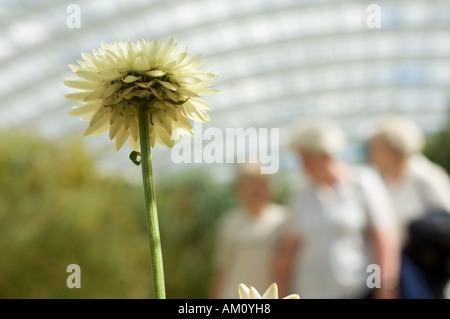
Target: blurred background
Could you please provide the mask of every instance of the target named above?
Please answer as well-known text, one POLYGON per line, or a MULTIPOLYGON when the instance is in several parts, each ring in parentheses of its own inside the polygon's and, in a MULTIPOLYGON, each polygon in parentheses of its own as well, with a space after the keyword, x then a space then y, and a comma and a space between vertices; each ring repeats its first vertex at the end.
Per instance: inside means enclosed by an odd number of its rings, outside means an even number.
MULTIPOLYGON (((67 115, 74 104, 63 97, 70 90, 61 83, 71 73, 67 65, 81 59, 80 53, 97 49, 102 41, 153 39, 167 40, 173 37, 181 48, 188 47, 188 55, 200 53, 209 60, 205 67, 220 75, 217 87, 221 93, 204 98, 214 108, 209 113, 212 119, 202 128, 280 128, 280 165, 278 173, 272 176, 277 186, 276 201, 285 203, 291 190, 301 181, 296 156, 288 148, 288 128, 294 118, 311 119, 322 116, 331 117, 338 121, 347 132, 350 142, 345 158, 352 162, 366 162, 366 139, 370 131, 370 119, 387 112, 404 114, 416 121, 427 135, 426 155, 450 171, 450 124, 449 120, 450 52, 450 2, 443 0, 375 1, 380 9, 380 27, 370 28, 371 12, 366 10, 373 1, 305 0, 145 0, 111 1, 0 0, 0 298, 148 298, 152 296, 150 265, 140 171, 128 158, 130 150, 127 144, 118 153, 106 134, 84 138, 83 133, 87 124, 67 115), (82 289, 68 289, 66 267, 73 263, 80 265, 82 289), (72 25, 73 15, 79 9, 80 25, 72 25)), ((168 298, 209 298, 216 224, 220 217, 236 204, 233 181, 235 164, 176 164, 171 160, 170 149, 156 146, 153 152, 168 298)))

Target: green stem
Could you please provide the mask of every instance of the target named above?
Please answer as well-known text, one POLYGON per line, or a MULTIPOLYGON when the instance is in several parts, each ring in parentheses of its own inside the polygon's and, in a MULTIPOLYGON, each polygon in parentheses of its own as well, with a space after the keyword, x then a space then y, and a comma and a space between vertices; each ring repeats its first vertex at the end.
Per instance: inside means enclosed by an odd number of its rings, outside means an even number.
POLYGON ((166 299, 165 292, 164 275, 162 254, 159 230, 155 192, 153 181, 149 125, 149 114, 145 104, 143 103, 138 107, 139 131, 140 137, 141 159, 142 172, 146 209, 146 217, 147 223, 151 257, 153 280, 153 285, 154 297, 157 299, 166 299))

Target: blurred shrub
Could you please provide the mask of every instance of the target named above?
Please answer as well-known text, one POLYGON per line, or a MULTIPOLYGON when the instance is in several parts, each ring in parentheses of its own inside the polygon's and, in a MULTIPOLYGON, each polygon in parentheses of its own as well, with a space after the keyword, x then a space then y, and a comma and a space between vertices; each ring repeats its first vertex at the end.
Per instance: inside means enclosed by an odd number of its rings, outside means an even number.
POLYGON ((128 298, 151 297, 149 269, 150 265, 141 197, 141 192, 135 188, 120 182, 102 179, 96 176, 94 162, 81 144, 68 141, 46 141, 30 134, 2 133, 0 147, 0 253, 0 298, 128 298), (69 289, 66 285, 66 267, 73 262, 81 267, 81 289, 69 289))
MULTIPOLYGON (((10 132, 0 134, 0 253, 0 298, 152 298, 150 258, 145 218, 142 185, 128 185, 118 180, 97 177, 93 159, 80 142, 66 141, 48 141, 30 134, 10 132), (74 263, 81 267, 81 289, 70 289, 66 287, 67 266, 74 263)), ((215 223, 220 215, 235 203, 230 185, 214 183, 207 175, 200 172, 193 172, 187 175, 163 178, 156 181, 157 195, 166 278, 167 294, 168 298, 209 298, 209 290, 212 271, 211 262, 215 236, 215 223)))
POLYGON ((435 134, 427 136, 427 141, 424 153, 429 159, 436 163, 440 165, 450 174, 450 109, 449 109, 446 123, 442 129, 435 134))

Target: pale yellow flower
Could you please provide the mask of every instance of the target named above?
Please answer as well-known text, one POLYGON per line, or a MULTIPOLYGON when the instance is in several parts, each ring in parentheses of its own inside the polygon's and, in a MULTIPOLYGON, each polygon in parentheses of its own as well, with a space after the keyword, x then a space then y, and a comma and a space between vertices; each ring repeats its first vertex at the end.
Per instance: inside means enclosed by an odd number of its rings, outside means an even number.
POLYGON ((206 111, 212 108, 199 96, 215 93, 210 87, 217 76, 208 71, 198 70, 206 61, 201 55, 187 56, 187 49, 176 50, 177 45, 172 39, 166 43, 162 41, 115 42, 111 44, 101 43, 101 49, 93 50, 92 54, 82 53, 83 61, 78 61, 78 65, 68 65, 79 78, 69 78, 64 81, 66 86, 76 89, 79 92, 67 94, 65 98, 82 103, 68 113, 72 116, 82 116, 81 120, 90 122, 84 135, 96 135, 109 130, 110 139, 114 141, 118 151, 128 139, 132 151, 137 151, 139 147, 139 130, 137 109, 143 102, 149 113, 150 142, 152 147, 156 144, 172 147, 175 139, 181 139, 183 134, 194 135, 189 119, 203 122, 210 119, 206 111))
MULTIPOLYGON (((269 287, 261 297, 260 293, 253 287, 251 285, 249 289, 245 284, 240 283, 242 284, 239 284, 238 289, 240 299, 278 299, 278 287, 276 283, 274 283, 270 286, 269 287)), ((300 296, 297 294, 291 294, 281 299, 300 299, 300 296)))

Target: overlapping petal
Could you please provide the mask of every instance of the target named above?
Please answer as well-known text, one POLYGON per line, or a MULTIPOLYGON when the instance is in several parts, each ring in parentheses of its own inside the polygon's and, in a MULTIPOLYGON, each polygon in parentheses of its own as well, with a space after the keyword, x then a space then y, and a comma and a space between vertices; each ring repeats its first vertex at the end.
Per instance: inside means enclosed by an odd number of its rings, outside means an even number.
MULTIPOLYGON (((240 299, 278 299, 278 287, 276 283, 274 283, 270 286, 269 287, 262 296, 259 293, 254 287, 250 286, 250 288, 246 286, 247 285, 241 283, 238 287, 238 291, 240 299)), ((282 298, 285 299, 300 299, 300 296, 297 294, 292 294, 282 298)))
POLYGON ((210 87, 215 84, 213 80, 218 77, 211 72, 197 69, 205 63, 206 59, 201 59, 201 55, 187 56, 187 49, 176 50, 177 45, 172 39, 168 41, 120 41, 109 44, 102 42, 100 48, 89 53, 81 53, 82 60, 77 64, 69 66, 77 77, 64 80, 65 85, 77 91, 66 95, 67 99, 81 103, 73 108, 68 114, 72 116, 82 116, 81 120, 90 122, 84 135, 96 135, 109 130, 110 139, 115 141, 116 149, 120 149, 127 139, 132 150, 139 150, 139 135, 137 109, 143 105, 149 112, 149 130, 151 146, 157 144, 172 147, 175 139, 181 139, 183 134, 193 134, 191 120, 204 122, 210 119, 206 111, 212 108, 200 96, 218 92, 210 87))

